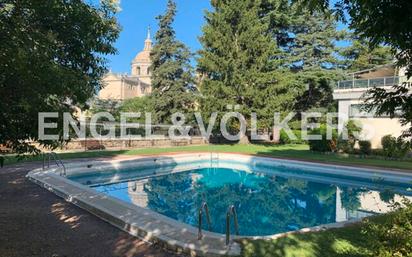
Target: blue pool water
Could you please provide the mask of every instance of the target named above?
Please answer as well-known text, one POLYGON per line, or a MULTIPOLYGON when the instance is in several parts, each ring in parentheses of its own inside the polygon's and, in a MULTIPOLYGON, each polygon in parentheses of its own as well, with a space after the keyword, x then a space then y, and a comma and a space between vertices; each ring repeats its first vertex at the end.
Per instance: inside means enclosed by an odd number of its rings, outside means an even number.
POLYGON ((103 180, 96 175, 71 178, 85 184, 90 184, 96 190, 135 205, 150 209, 173 219, 195 226, 198 222, 198 209, 202 202, 207 202, 210 212, 213 232, 224 233, 225 229, 226 212, 229 205, 235 205, 238 216, 240 235, 250 236, 261 235, 270 235, 318 225, 354 219, 388 211, 390 203, 399 199, 401 195, 407 194, 407 185, 397 185, 378 180, 363 181, 358 179, 330 174, 314 175, 302 170, 284 167, 270 168, 274 173, 260 173, 258 169, 253 172, 226 168, 203 168, 187 170, 182 172, 143 178, 139 175, 139 171, 127 170, 127 181, 114 182, 108 178, 120 175, 115 172, 103 180), (130 174, 135 174, 135 178, 130 178, 130 174), (105 179, 111 183, 102 183, 105 179), (96 185, 94 180, 100 182, 96 185))

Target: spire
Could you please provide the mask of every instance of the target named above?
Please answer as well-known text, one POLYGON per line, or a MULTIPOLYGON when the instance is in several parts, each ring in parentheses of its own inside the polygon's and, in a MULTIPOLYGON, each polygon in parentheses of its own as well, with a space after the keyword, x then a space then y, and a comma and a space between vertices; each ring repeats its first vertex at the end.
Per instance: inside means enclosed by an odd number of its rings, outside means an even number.
POLYGON ((151 30, 150 26, 148 26, 147 35, 147 39, 151 39, 151 30))
POLYGON ((151 32, 150 26, 149 25, 147 33, 147 37, 145 41, 144 47, 144 51, 150 51, 152 47, 151 32))

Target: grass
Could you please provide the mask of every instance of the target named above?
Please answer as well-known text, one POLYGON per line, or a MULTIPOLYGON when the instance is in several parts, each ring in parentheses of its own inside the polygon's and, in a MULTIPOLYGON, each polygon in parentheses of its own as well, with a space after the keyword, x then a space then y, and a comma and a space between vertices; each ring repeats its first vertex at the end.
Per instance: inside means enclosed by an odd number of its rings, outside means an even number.
POLYGON ((242 257, 344 257, 352 257, 405 256, 411 256, 412 240, 410 236, 412 231, 411 223, 412 205, 384 215, 376 216, 368 218, 369 224, 362 222, 352 224, 345 227, 326 230, 322 231, 296 234, 289 235, 282 238, 271 240, 244 240, 241 242, 242 248, 242 257))
MULTIPOLYGON (((327 231, 314 232, 290 235, 276 240, 244 240, 241 242, 242 246, 242 257, 304 257, 355 256, 359 257, 372 256, 373 244, 378 243, 376 237, 362 233, 363 225, 359 223, 342 228, 326 230, 327 231)), ((102 157, 107 157, 119 155, 132 155, 157 154, 175 152, 193 152, 202 151, 225 152, 232 152, 261 155, 302 160, 336 164, 379 167, 384 168, 394 168, 408 170, 412 172, 412 160, 399 161, 375 159, 371 158, 359 158, 354 156, 334 154, 324 154, 311 152, 307 145, 263 145, 254 144, 250 145, 210 145, 164 148, 154 148, 127 150, 109 151, 69 152, 58 154, 63 159, 102 157)), ((371 218, 372 222, 381 223, 392 219, 392 214, 389 214, 371 218)), ((17 162, 16 157, 6 156, 6 165, 12 164, 17 162)), ((35 157, 29 157, 24 161, 32 161, 41 160, 40 156, 35 157)))
POLYGON ((274 240, 246 240, 242 241, 242 257, 318 257, 323 256, 327 257, 350 256, 370 256, 371 254, 368 245, 369 242, 361 232, 362 226, 357 224, 346 227, 337 229, 332 229, 324 231, 290 235, 289 236, 274 240))
MULTIPOLYGON (((269 156, 281 158, 285 158, 333 164, 364 166, 408 170, 412 172, 412 159, 403 161, 393 160, 388 160, 373 158, 360 158, 355 156, 336 154, 326 154, 311 152, 307 145, 271 145, 259 144, 243 145, 235 144, 233 145, 212 145, 190 146, 163 148, 152 148, 125 150, 119 150, 113 151, 105 150, 101 151, 73 152, 59 153, 60 158, 65 159, 103 157, 109 157, 119 155, 132 155, 157 154, 175 152, 195 152, 200 151, 227 152, 231 152, 269 156)), ((19 161, 13 156, 6 156, 5 165, 13 164, 19 161)), ((24 161, 37 161, 41 160, 41 156, 25 157, 24 161)))

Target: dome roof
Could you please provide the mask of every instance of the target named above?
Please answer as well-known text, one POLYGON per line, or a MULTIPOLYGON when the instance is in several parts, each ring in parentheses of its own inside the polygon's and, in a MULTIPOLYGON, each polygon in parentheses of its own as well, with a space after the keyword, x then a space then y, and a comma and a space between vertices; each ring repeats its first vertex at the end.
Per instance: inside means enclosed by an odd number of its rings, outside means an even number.
POLYGON ((150 50, 144 50, 142 51, 136 55, 137 56, 133 59, 133 63, 138 62, 150 62, 150 50))
POLYGON ((141 62, 150 62, 150 55, 152 47, 152 42, 150 38, 150 30, 149 28, 147 37, 144 43, 144 47, 143 51, 142 51, 136 55, 137 56, 133 59, 132 63, 141 62))

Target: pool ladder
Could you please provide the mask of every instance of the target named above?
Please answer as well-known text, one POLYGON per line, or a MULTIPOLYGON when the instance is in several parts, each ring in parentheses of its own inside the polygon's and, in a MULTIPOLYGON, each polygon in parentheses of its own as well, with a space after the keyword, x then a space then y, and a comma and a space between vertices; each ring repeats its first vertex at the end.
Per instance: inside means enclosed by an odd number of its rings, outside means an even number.
MULTIPOLYGON (((227 247, 230 243, 230 220, 233 215, 234 222, 235 234, 239 236, 239 228, 237 214, 236 210, 234 205, 230 205, 227 211, 226 218, 226 245, 227 247)), ((203 215, 203 211, 205 211, 209 232, 212 228, 208 205, 204 201, 199 209, 198 216, 198 240, 201 240, 203 237, 202 229, 203 215)))
POLYGON ((208 223, 208 228, 210 232, 212 228, 210 216, 208 206, 206 202, 203 202, 199 210, 198 215, 198 240, 200 240, 203 238, 202 229, 203 215, 203 211, 205 211, 207 223, 208 223))
POLYGON ((43 170, 45 170, 46 166, 46 159, 47 161, 47 168, 50 168, 50 164, 52 158, 56 164, 60 169, 61 167, 60 176, 66 176, 66 168, 64 164, 57 154, 54 152, 49 152, 51 153, 47 153, 43 154, 43 170))
POLYGON ((218 163, 219 159, 219 154, 217 153, 215 153, 215 157, 213 152, 210 153, 210 154, 210 166, 212 169, 213 165, 213 161, 217 161, 218 163))
POLYGON ((234 226, 236 235, 239 235, 239 228, 237 214, 236 210, 234 205, 230 205, 227 211, 226 218, 226 245, 229 245, 230 241, 230 220, 231 216, 233 216, 234 222, 234 226))

